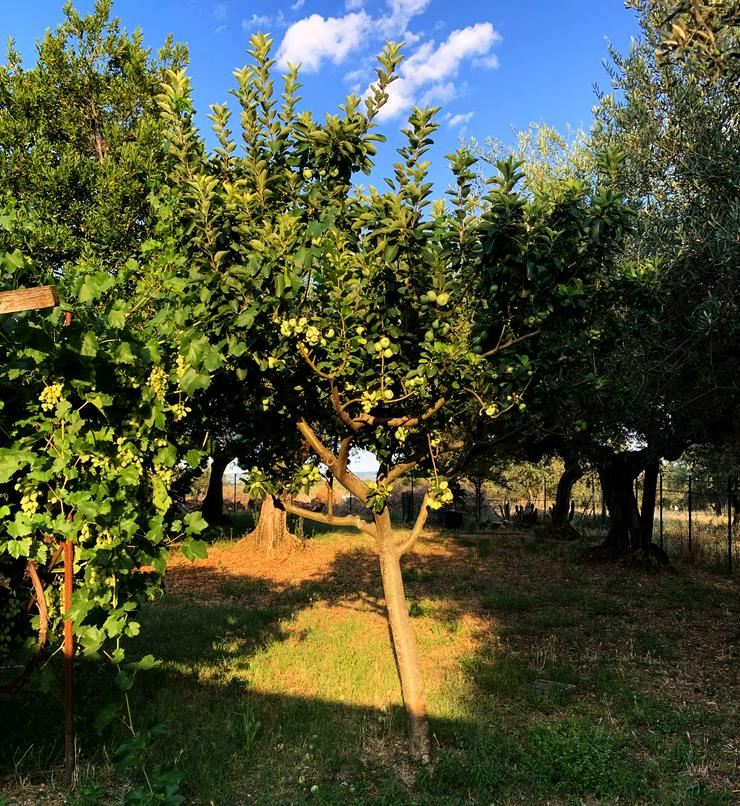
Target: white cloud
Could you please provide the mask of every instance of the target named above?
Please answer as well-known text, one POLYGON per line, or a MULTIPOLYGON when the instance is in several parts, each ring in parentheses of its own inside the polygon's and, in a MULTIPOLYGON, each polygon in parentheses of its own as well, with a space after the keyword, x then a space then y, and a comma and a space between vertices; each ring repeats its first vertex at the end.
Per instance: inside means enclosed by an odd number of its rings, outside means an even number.
POLYGON ((446 40, 435 49, 433 40, 424 44, 401 65, 403 76, 411 79, 418 85, 433 81, 439 81, 455 77, 462 62, 470 57, 482 57, 488 54, 490 48, 501 39, 490 23, 479 23, 475 25, 453 31, 446 40))
POLYGON ((296 11, 300 10, 304 5, 305 4, 305 0, 297 0, 290 6, 291 10, 296 11))
POLYGON ((449 100, 456 95, 455 79, 463 62, 470 60, 490 58, 490 49, 502 39, 490 23, 485 22, 453 31, 446 40, 437 46, 433 40, 424 43, 401 64, 399 80, 389 86, 389 102, 379 112, 380 119, 390 119, 404 113, 415 103, 437 103, 449 100))
POLYGON ((364 68, 360 68, 349 71, 344 75, 343 79, 349 86, 349 90, 353 93, 360 94, 367 85, 368 83, 368 75, 370 71, 364 68))
POLYGON ((347 11, 354 11, 362 9, 364 5, 364 0, 346 0, 345 7, 347 11))
POLYGON ((448 118, 447 125, 452 128, 457 127, 463 127, 467 125, 472 118, 475 112, 470 112, 457 114, 448 118))
POLYGON ((473 66, 492 69, 496 69, 501 65, 498 58, 495 54, 490 54, 490 55, 478 58, 473 61, 473 66))
POLYGON ((227 15, 227 8, 225 3, 216 3, 213 8, 213 15, 218 21, 222 21, 226 19, 227 15))
POLYGON ((433 105, 439 105, 452 99, 457 95, 456 85, 452 82, 446 82, 442 83, 437 83, 428 88, 419 99, 418 104, 422 106, 433 105))
POLYGON ((260 28, 271 26, 273 21, 271 17, 267 15, 258 15, 255 12, 250 19, 243 18, 241 22, 241 26, 244 31, 249 31, 260 28))
POLYGON ((219 25, 214 31, 214 34, 218 34, 222 32, 227 29, 227 25, 225 24, 221 24, 223 25, 219 25))
POLYGON ((373 24, 372 19, 364 12, 349 14, 339 18, 331 17, 325 18, 317 13, 298 21, 288 28, 278 50, 277 61, 281 68, 287 67, 288 63, 294 64, 301 63, 306 72, 317 72, 323 59, 328 59, 336 64, 340 63, 353 51, 357 49, 367 35, 373 24))
POLYGON ((416 35, 407 30, 410 19, 424 12, 431 0, 387 0, 390 11, 378 20, 378 25, 383 35, 395 39, 402 37, 408 40, 412 38, 419 39, 416 35))

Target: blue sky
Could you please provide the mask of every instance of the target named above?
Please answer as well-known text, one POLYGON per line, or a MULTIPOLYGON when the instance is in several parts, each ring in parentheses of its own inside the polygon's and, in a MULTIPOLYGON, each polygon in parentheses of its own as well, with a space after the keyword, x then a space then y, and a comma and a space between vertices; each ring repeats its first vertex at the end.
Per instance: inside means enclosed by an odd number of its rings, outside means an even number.
MULTIPOLYGON (((390 139, 377 160, 386 173, 401 142, 398 134, 412 103, 442 106, 433 157, 433 177, 440 193, 449 179, 443 157, 464 138, 512 140, 512 132, 540 120, 563 131, 566 125, 590 127, 595 83, 608 84, 602 61, 607 56, 606 39, 623 52, 637 31, 634 13, 624 9, 623 0, 358 0, 119 0, 112 7, 126 28, 142 27, 147 44, 157 47, 169 32, 190 47, 192 84, 201 127, 207 131, 208 104, 228 102, 233 69, 245 64, 249 35, 259 30, 272 34, 275 55, 281 63, 302 61, 303 107, 311 109, 317 117, 336 110, 349 91, 364 92, 373 77, 374 56, 388 39, 407 41, 406 61, 380 129, 390 139)), ((0 0, 0 36, 4 42, 12 34, 26 63, 34 60, 36 39, 62 19, 62 0, 0 0)), ((90 10, 94 0, 76 0, 79 11, 90 10)))

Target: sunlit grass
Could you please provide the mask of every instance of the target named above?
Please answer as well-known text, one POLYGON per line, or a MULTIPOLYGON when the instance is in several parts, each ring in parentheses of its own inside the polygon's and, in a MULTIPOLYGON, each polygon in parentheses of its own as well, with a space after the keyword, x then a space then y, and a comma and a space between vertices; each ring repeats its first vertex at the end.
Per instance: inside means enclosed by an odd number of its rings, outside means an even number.
MULTIPOLYGON (((740 613, 737 586, 722 577, 697 576, 693 570, 658 577, 615 566, 584 565, 578 545, 553 544, 533 534, 437 535, 408 559, 404 576, 424 673, 435 748, 434 765, 420 771, 405 757, 405 719, 385 620, 375 560, 362 538, 337 533, 318 537, 315 546, 337 552, 331 568, 288 583, 262 576, 232 569, 226 549, 213 551, 218 584, 202 595, 168 595, 145 609, 141 634, 130 650, 159 656, 162 666, 139 676, 130 698, 138 729, 165 724, 167 732, 152 739, 145 763, 170 765, 181 773, 187 803, 202 804, 529 804, 730 804, 739 785, 735 755, 738 718, 737 654, 715 625, 735 623, 740 613)), ((60 710, 38 695, 14 699, 11 711, 1 715, 6 731, 0 747, 4 779, 15 793, 53 793, 61 761, 60 710)), ((97 735, 92 724, 101 703, 120 697, 107 673, 86 666, 78 670, 78 729, 82 776, 76 804, 119 804, 122 790, 142 780, 140 772, 116 773, 107 760, 126 734, 116 722, 97 735)), ((207 569, 184 570, 196 581, 207 569)))

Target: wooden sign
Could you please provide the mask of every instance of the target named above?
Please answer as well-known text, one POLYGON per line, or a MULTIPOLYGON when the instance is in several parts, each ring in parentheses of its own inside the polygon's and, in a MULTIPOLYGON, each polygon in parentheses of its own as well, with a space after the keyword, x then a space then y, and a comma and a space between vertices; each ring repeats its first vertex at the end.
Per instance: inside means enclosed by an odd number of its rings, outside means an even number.
POLYGON ((4 314, 23 311, 54 307, 60 303, 55 286, 49 285, 25 289, 20 289, 12 291, 0 292, 0 314, 4 314))

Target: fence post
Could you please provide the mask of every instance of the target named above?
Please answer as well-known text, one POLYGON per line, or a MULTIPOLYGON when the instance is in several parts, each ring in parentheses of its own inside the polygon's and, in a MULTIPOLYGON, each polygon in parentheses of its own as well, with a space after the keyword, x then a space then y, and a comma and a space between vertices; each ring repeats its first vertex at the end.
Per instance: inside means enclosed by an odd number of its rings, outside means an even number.
POLYGON ((732 575, 732 544, 733 540, 732 527, 732 516, 733 480, 732 475, 728 475, 727 504, 727 519, 728 551, 727 555, 728 571, 732 575))
POLYGON ((692 475, 690 474, 688 478, 688 548, 689 556, 691 556, 692 548, 692 475))
POLYGON ((543 514, 542 512, 543 521, 544 523, 544 519, 547 514, 547 481, 545 478, 543 481, 543 514))
POLYGON ((659 505, 659 543, 662 551, 664 548, 663 521, 663 474, 661 469, 659 472, 659 494, 660 498, 659 505))

